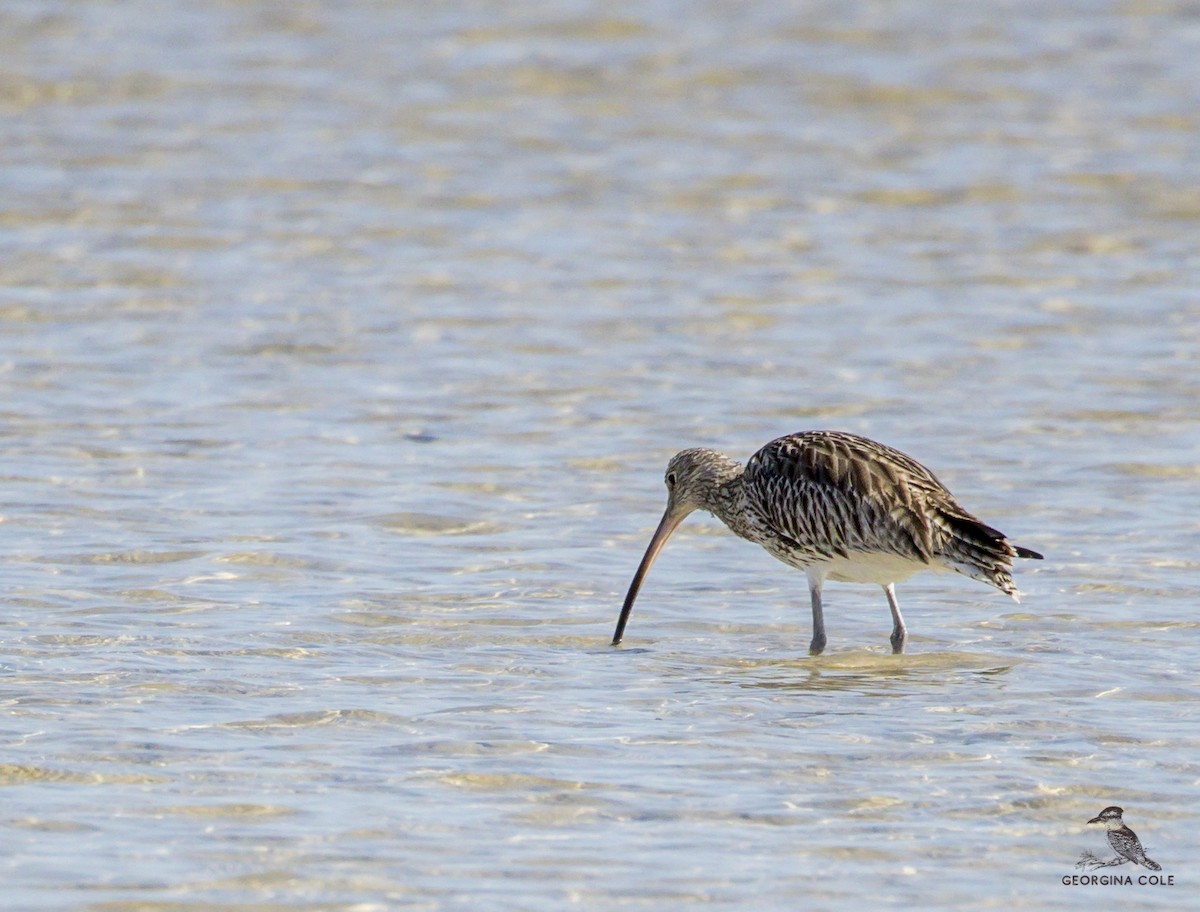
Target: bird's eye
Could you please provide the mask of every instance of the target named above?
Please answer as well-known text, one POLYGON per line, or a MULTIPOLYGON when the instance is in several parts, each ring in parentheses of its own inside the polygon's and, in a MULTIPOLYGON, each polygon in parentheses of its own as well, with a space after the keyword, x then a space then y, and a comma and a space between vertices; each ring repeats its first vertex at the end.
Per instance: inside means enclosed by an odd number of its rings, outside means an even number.
POLYGON ((670 472, 666 477, 666 483, 668 487, 674 487, 676 483, 676 475, 674 472, 670 472))

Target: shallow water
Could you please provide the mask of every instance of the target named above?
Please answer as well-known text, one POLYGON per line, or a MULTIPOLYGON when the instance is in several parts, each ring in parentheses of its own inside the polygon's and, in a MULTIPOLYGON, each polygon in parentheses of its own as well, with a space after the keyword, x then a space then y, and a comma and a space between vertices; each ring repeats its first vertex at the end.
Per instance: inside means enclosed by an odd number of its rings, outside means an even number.
POLYGON ((0 645, 5 908, 19 910, 743 908, 1072 908, 1104 898, 1148 908, 1190 908, 1197 834, 1200 309, 1197 305, 1198 19, 1183 3, 1017 3, 973 9, 922 4, 647 4, 617 13, 600 4, 160 4, 38 0, 0 10, 0 349, 6 594, 0 645), (887 605, 878 589, 833 584, 826 590, 830 651, 812 659, 804 577, 699 516, 683 525, 649 576, 621 649, 608 647, 622 596, 665 501, 662 467, 677 448, 708 444, 743 458, 775 435, 811 427, 841 427, 891 443, 925 462, 975 511, 1048 559, 1018 566, 1021 605, 962 578, 918 576, 898 589, 910 630, 909 654, 889 655, 887 605), (1064 886, 1082 851, 1105 855, 1103 834, 1085 821, 1117 803, 1175 886, 1064 886))

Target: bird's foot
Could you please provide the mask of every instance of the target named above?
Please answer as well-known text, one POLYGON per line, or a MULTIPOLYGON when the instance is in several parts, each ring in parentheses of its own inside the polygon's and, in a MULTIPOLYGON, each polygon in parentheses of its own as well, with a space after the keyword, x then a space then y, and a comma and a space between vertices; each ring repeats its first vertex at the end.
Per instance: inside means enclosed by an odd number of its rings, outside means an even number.
POLYGON ((898 627, 893 630, 890 638, 890 642, 892 646, 893 654, 903 654, 905 649, 906 637, 906 629, 902 627, 898 627))
POLYGON ((824 651, 826 644, 826 638, 822 636, 820 637, 814 637, 810 643, 809 654, 813 656, 820 655, 824 651))

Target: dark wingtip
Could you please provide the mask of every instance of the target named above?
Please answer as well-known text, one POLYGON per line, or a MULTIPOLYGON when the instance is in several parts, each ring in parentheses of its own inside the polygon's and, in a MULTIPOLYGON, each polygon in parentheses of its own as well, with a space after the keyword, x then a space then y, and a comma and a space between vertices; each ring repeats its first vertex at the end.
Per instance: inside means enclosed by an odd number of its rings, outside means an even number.
POLYGON ((1017 556, 1022 558, 1043 560, 1044 558, 1042 554, 1020 546, 1013 546, 1017 556))

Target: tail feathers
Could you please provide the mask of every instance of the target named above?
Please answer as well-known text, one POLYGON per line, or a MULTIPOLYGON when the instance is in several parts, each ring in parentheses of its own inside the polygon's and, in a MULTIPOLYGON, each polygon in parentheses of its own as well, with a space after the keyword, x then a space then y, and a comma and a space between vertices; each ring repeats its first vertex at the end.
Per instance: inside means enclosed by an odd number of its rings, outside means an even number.
POLYGON ((1161 870, 1161 865, 1145 856, 1141 863, 1147 868, 1151 870, 1157 871, 1161 870))
POLYGON ((1013 557, 1044 559, 1040 553, 1010 543, 1003 533, 962 510, 942 509, 942 527, 948 534, 941 549, 941 557, 948 567, 971 578, 995 587, 1019 603, 1020 595, 1011 575, 1013 557))
POLYGON ((1010 573, 1005 569, 994 567, 983 567, 975 564, 962 561, 948 561, 947 565, 955 571, 978 581, 993 586, 1012 598, 1015 602, 1020 603, 1020 594, 1010 573))
POLYGON ((1003 559, 1009 559, 1013 556, 1034 559, 1043 559, 1043 555, 1033 550, 1012 544, 1001 531, 964 512, 958 514, 944 508, 941 512, 943 521, 953 537, 962 546, 979 550, 1003 559))

